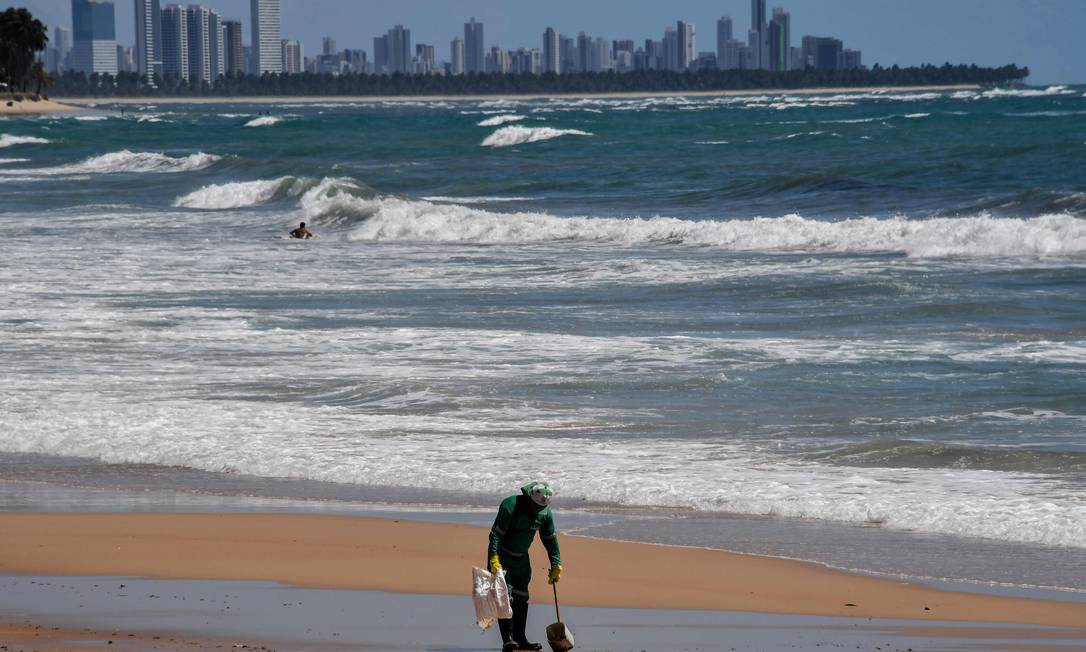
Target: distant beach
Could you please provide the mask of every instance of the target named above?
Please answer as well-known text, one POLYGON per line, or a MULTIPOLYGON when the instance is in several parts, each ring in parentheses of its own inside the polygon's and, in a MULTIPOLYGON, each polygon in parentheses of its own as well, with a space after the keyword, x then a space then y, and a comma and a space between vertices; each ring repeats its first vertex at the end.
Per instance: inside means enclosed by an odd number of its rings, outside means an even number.
POLYGON ((74 112, 84 110, 80 107, 71 106, 55 101, 47 99, 32 99, 31 94, 12 94, 0 94, 0 117, 6 117, 74 112), (22 99, 16 100, 16 95, 22 99))
POLYGON ((979 85, 961 85, 868 87, 833 87, 778 89, 761 89, 698 91, 675 91, 607 93, 540 94, 457 95, 336 96, 256 96, 234 97, 112 97, 90 98, 62 98, 65 103, 82 106, 105 104, 140 105, 145 104, 221 104, 344 103, 490 101, 598 99, 625 99, 667 97, 735 97, 770 94, 813 95, 820 94, 848 94, 882 92, 940 92, 978 89, 979 85))

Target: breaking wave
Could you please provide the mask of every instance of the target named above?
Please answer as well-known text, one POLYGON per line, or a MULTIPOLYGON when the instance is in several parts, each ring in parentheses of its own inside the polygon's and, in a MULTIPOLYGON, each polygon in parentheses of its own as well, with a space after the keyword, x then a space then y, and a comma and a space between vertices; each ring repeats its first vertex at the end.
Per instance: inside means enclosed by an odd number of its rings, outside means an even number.
POLYGON ((59 167, 54 170, 72 173, 97 173, 142 172, 161 173, 190 171, 204 169, 218 161, 223 157, 201 152, 181 157, 172 157, 158 152, 132 152, 128 150, 119 151, 89 158, 80 163, 59 167))
POLYGON ((527 116, 506 114, 507 115, 499 115, 488 118, 477 123, 478 126, 490 127, 493 126, 499 126, 508 123, 524 120, 527 116))
POLYGON ((279 117, 269 116, 261 116, 263 117, 258 117, 251 120, 244 125, 246 127, 258 127, 271 126, 283 121, 283 119, 279 117))
POLYGON ((1053 214, 1025 219, 982 216, 915 220, 904 218, 858 218, 832 222, 808 219, 798 215, 740 220, 688 220, 662 217, 628 218, 557 217, 542 213, 496 213, 463 206, 387 197, 364 196, 350 192, 326 196, 316 187, 302 199, 304 214, 315 221, 332 217, 340 223, 360 222, 348 237, 355 240, 520 243, 571 241, 646 244, 656 243, 713 246, 735 251, 807 252, 878 252, 901 253, 915 257, 999 257, 1086 254, 1086 221, 1067 214, 1053 214))
POLYGON ((25 144, 46 144, 52 142, 44 138, 29 136, 19 136, 6 134, 2 134, 0 137, 0 148, 5 148, 16 145, 25 144))
POLYGON ((589 132, 573 129, 557 129, 549 127, 525 127, 514 125, 501 128, 482 141, 481 145, 485 147, 506 147, 529 143, 549 140, 566 135, 593 136, 589 132))
POLYGON ((316 182, 312 180, 302 179, 289 176, 284 176, 277 179, 207 185, 175 200, 174 206, 178 207, 208 210, 234 209, 254 206, 280 199, 299 196, 316 182))

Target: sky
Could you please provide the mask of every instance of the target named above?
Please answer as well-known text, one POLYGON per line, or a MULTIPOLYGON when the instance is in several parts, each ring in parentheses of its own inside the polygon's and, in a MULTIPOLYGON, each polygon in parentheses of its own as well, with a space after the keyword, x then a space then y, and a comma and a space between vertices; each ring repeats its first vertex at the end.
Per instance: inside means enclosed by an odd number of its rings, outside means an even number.
MULTIPOLYGON (((1031 68, 1030 84, 1086 83, 1086 48, 1081 36, 1086 24, 1086 0, 768 0, 767 14, 778 5, 791 13, 793 46, 798 46, 803 35, 832 36, 842 39, 846 47, 863 51, 863 64, 902 65, 951 62, 995 66, 1013 63, 1031 68)), ((743 38, 750 25, 750 0, 550 0, 543 2, 504 0, 283 0, 282 37, 301 40, 306 54, 319 54, 323 36, 335 37, 338 48, 362 49, 372 54, 372 39, 397 23, 411 29, 413 43, 433 43, 440 59, 449 59, 449 43, 455 35, 463 36, 463 23, 473 16, 483 23, 486 46, 498 45, 504 48, 541 47, 543 30, 550 25, 565 35, 582 32, 611 39, 661 39, 664 28, 682 19, 695 24, 698 51, 715 51, 716 20, 725 14, 733 18, 736 35, 743 38)), ((25 0, 13 6, 24 6, 49 26, 71 24, 70 0, 25 0)), ((219 10, 228 19, 241 19, 246 42, 249 35, 249 0, 203 0, 202 4, 219 10)), ((134 40, 133 0, 115 0, 118 41, 129 46, 134 40)))

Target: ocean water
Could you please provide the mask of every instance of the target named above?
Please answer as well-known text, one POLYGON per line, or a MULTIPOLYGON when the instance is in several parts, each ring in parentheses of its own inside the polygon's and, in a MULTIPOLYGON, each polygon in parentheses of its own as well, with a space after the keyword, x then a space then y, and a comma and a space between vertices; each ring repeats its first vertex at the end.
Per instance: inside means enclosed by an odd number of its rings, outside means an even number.
MULTIPOLYGON (((5 343, 0 384, 0 452, 33 465, 6 464, 1 479, 77 485, 104 462, 120 485, 128 469, 166 476, 183 468, 218 478, 297 479, 300 498, 353 500, 370 492, 439 505, 483 504, 533 477, 550 479, 565 507, 694 515, 701 525, 671 537, 672 517, 648 539, 722 546, 718 517, 793 524, 791 533, 847 527, 888 533, 905 550, 910 539, 1022 552, 1010 581, 1086 589, 1086 88, 1049 88, 597 100, 347 102, 128 106, 99 105, 95 114, 0 120, 0 212, 8 235, 0 263, 0 329, 5 343), (302 243, 284 237, 301 220, 318 236, 302 243)), ((890 564, 865 542, 865 570, 944 574, 890 564)), ((960 579, 988 579, 981 560, 946 572, 960 579)))

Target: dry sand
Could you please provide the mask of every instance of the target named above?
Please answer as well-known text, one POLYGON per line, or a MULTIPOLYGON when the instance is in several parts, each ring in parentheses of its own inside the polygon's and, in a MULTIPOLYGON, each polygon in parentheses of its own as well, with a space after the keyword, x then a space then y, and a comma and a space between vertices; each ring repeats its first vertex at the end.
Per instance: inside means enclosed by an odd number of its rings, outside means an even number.
POLYGON ((500 95, 352 96, 266 96, 222 97, 172 97, 68 98, 63 101, 76 105, 91 106, 100 104, 153 105, 184 104, 282 104, 408 102, 503 101, 561 99, 626 99, 672 97, 726 97, 782 94, 797 95, 890 92, 938 92, 979 89, 977 85, 958 85, 904 86, 878 87, 835 87, 784 89, 756 89, 734 90, 595 93, 500 95))
POLYGON ((7 116, 21 116, 73 112, 86 110, 80 107, 71 106, 47 99, 31 100, 29 95, 22 95, 23 99, 15 102, 13 94, 0 94, 0 117, 7 116))
MULTIPOLYGON (((357 589, 424 594, 466 595, 470 567, 484 563, 487 531, 479 527, 366 518, 305 515, 97 514, 0 513, 0 574, 139 576, 156 578, 266 580, 307 587, 357 589)), ((945 591, 902 582, 843 573, 810 563, 708 550, 606 541, 574 536, 561 537, 566 573, 561 583, 564 604, 600 607, 740 611, 774 613, 1082 627, 1086 620, 1086 603, 1068 603, 945 591)), ((533 546, 533 565, 537 570, 532 589, 536 603, 551 601, 543 570, 547 565, 541 546, 533 546)))

